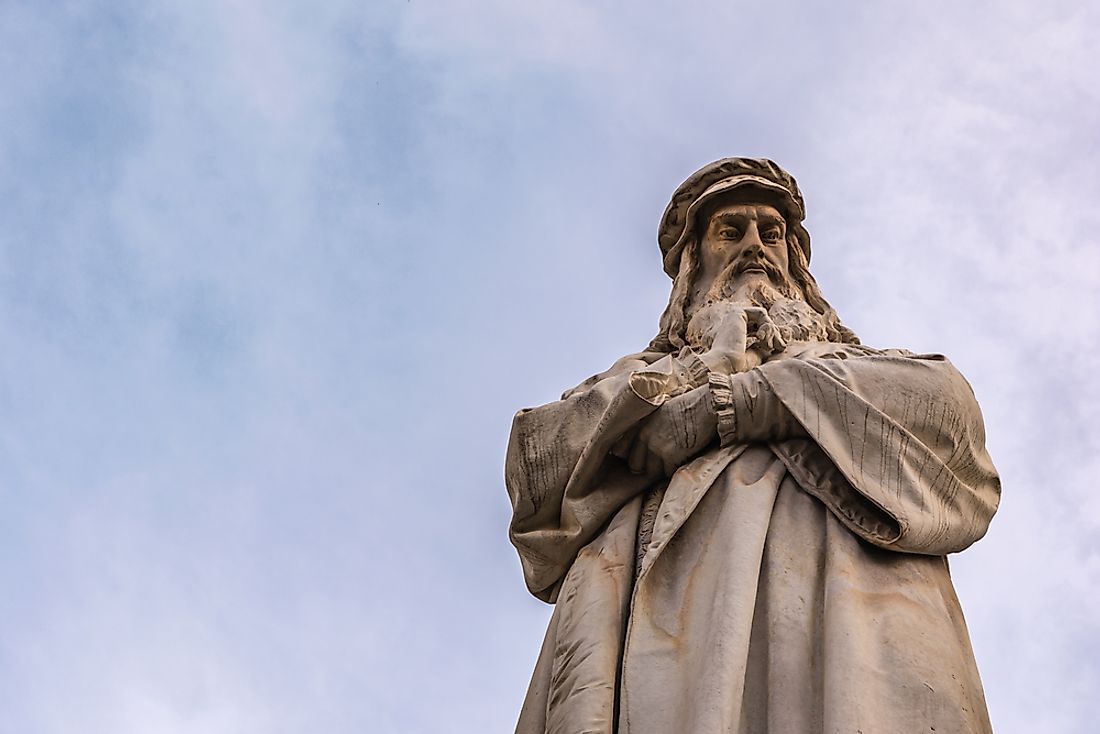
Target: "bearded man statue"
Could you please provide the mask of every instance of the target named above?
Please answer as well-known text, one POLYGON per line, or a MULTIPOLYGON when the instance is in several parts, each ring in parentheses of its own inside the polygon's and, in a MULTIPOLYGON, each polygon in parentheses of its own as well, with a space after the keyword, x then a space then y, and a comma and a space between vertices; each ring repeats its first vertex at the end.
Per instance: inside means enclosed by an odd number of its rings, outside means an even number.
POLYGON ((658 241, 674 287, 657 336, 645 351, 625 357, 547 406, 521 410, 515 417, 507 454, 506 481, 514 512, 510 529, 530 593, 555 606, 517 727, 519 734, 808 734, 966 733, 991 731, 982 687, 946 558, 982 538, 998 504, 1001 485, 986 450, 982 417, 969 384, 943 356, 864 347, 825 300, 809 270, 810 246, 801 194, 793 178, 770 160, 731 158, 711 163, 688 178, 676 191, 661 221, 658 241))

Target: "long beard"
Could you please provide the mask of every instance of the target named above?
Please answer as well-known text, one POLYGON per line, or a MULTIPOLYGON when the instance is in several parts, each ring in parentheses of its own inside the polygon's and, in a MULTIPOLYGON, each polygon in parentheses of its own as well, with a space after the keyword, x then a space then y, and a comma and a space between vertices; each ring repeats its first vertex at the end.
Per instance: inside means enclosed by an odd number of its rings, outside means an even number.
POLYGON ((789 298, 782 295, 775 288, 761 284, 750 292, 747 299, 726 299, 711 301, 700 308, 690 319, 685 336, 687 344, 694 349, 709 349, 725 318, 729 317, 740 318, 739 312, 743 306, 756 306, 767 311, 771 323, 763 324, 749 333, 746 348, 755 349, 764 356, 780 351, 790 342, 830 341, 827 317, 818 312, 801 298, 789 298))
POLYGON ((768 308, 775 302, 782 298, 791 299, 801 299, 801 292, 786 273, 766 258, 754 258, 750 260, 738 259, 729 263, 714 280, 703 299, 703 304, 726 300, 735 300, 743 303, 746 298, 735 298, 738 288, 738 279, 747 268, 753 266, 762 267, 769 278, 769 282, 765 284, 757 284, 748 295, 748 300, 752 305, 768 308))
MULTIPOLYGON (((782 269, 766 257, 747 257, 732 261, 716 278, 704 297, 703 306, 723 302, 760 307, 766 310, 783 341, 829 341, 826 318, 806 303, 801 290, 782 269), (755 283, 746 293, 738 284, 738 279, 749 267, 762 267, 768 276, 768 282, 755 283)), ((750 342, 755 341, 750 334, 750 342)))
POLYGON ((830 340, 827 318, 801 299, 779 298, 766 307, 773 324, 777 327, 780 335, 785 342, 812 341, 826 342, 830 340))

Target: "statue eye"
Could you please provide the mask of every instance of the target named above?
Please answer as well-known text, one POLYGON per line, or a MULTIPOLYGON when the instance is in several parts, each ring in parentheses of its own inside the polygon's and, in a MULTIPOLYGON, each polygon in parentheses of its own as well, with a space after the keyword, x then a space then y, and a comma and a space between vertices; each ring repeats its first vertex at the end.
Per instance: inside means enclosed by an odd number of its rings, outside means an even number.
POLYGON ((782 238, 778 229, 768 229, 764 234, 764 240, 770 242, 777 242, 782 238))
POLYGON ((742 235, 739 229, 731 227, 726 227, 719 230, 718 234, 720 238, 730 240, 737 240, 741 239, 742 235))

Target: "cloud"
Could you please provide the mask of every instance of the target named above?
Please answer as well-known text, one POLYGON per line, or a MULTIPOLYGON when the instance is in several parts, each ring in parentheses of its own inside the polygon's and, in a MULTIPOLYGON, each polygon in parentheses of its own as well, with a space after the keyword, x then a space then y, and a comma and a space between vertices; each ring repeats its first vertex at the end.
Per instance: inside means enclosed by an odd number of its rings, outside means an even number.
POLYGON ((548 611, 526 596, 504 531, 509 512, 500 477, 509 418, 518 407, 545 401, 649 340, 668 292, 653 236, 670 190, 699 164, 729 154, 768 155, 791 169, 806 192, 817 276, 827 296, 867 343, 946 352, 970 379, 986 413, 991 448, 1005 480, 1004 505, 988 538, 952 562, 998 731, 1087 731, 1094 717, 1097 563, 1098 504, 1090 492, 1100 434, 1089 427, 1100 397, 1091 377, 1097 369, 1096 155, 1096 11, 1082 4, 880 7, 691 3, 674 6, 412 2, 368 9, 354 3, 11 4, 0 10, 0 192, 0 331, 8 358, 0 368, 0 578, 13 593, 0 604, 0 729, 16 731, 483 731, 512 727, 548 611))

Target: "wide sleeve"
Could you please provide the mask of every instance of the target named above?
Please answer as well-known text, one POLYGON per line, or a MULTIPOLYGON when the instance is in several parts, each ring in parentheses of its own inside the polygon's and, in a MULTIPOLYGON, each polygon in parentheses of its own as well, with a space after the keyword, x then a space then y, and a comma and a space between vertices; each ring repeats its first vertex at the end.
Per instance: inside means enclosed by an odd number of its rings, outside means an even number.
POLYGON ((552 603, 556 598, 558 588, 579 550, 593 539, 617 511, 660 478, 630 473, 625 462, 609 454, 613 445, 659 407, 667 397, 654 389, 664 383, 647 372, 647 361, 635 361, 622 364, 620 372, 566 393, 562 400, 541 407, 519 411, 514 419, 506 457, 505 480, 514 513, 508 534, 519 554, 528 588, 536 597, 552 603))
POLYGON ((950 363, 943 357, 883 354, 844 359, 783 359, 728 379, 728 394, 715 391, 716 403, 734 416, 724 427, 723 442, 768 441, 801 486, 819 498, 853 532, 878 546, 899 551, 940 555, 962 550, 984 536, 1000 498, 1000 481, 986 450, 983 418, 970 386, 950 363), (776 425, 787 435, 774 435, 776 425), (802 431, 790 430, 793 421, 802 431))

